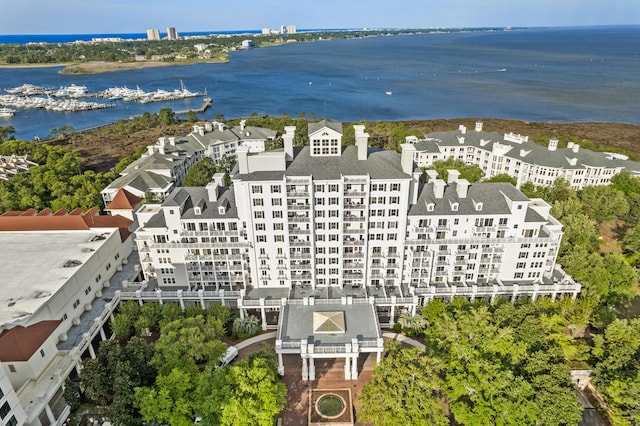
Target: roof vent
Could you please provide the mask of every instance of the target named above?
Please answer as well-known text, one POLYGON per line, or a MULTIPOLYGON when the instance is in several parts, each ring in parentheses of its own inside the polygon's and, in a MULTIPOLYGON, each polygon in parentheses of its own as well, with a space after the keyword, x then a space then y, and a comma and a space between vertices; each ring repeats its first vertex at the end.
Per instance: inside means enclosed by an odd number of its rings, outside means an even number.
POLYGON ((102 235, 94 235, 90 240, 90 242, 100 241, 101 240, 105 240, 106 238, 102 235))
POLYGON ((67 268, 72 267, 76 267, 81 265, 82 263, 81 261, 77 260, 73 259, 75 260, 67 260, 63 265, 63 267, 67 268))

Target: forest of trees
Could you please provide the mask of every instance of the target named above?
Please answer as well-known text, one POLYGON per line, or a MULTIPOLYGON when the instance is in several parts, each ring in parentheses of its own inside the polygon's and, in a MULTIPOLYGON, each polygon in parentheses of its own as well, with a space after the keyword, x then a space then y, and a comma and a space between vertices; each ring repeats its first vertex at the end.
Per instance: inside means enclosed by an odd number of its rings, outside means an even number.
POLYGON ((223 340, 235 325, 230 309, 218 304, 204 310, 197 305, 189 305, 184 313, 177 304, 146 303, 141 308, 136 302, 122 302, 111 326, 118 339, 103 341, 100 345, 96 359, 85 360, 79 378, 67 382, 65 397, 74 410, 86 403, 109 407, 108 416, 114 424, 136 426, 142 424, 193 425, 197 417, 202 425, 242 425, 273 426, 276 417, 284 406, 287 390, 277 374, 277 366, 273 349, 265 348, 232 365, 220 366, 219 360, 227 348, 223 340))

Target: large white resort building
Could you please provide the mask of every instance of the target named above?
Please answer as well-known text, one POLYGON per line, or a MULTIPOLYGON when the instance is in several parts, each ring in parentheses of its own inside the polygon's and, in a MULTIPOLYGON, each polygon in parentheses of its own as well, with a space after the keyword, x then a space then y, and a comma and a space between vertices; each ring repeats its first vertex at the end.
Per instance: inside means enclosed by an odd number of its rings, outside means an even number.
POLYGON ((429 167, 436 161, 455 159, 465 163, 478 165, 484 172, 487 179, 500 174, 506 174, 516 179, 518 188, 525 183, 530 182, 538 186, 547 186, 553 184, 556 179, 566 179, 572 188, 578 190, 586 186, 607 185, 611 184, 611 178, 622 171, 627 171, 640 176, 640 163, 627 160, 626 156, 620 154, 607 152, 596 152, 580 148, 579 144, 568 142, 566 148, 559 148, 558 139, 551 139, 546 147, 530 142, 528 136, 510 133, 502 135, 495 132, 484 131, 482 122, 477 122, 474 131, 469 131, 462 124, 457 131, 431 133, 421 139, 414 136, 407 137, 407 143, 413 146, 413 159, 419 167, 429 167))
POLYGON ((581 288, 555 264, 562 233, 561 224, 550 215, 550 206, 541 199, 529 199, 509 183, 469 183, 452 170, 446 183, 430 171, 427 183, 420 183, 421 171, 414 162, 415 145, 405 144, 401 153, 371 149, 363 126, 355 126, 355 146, 342 146, 342 124, 324 121, 309 124, 309 146, 294 147, 294 127, 287 127, 283 136, 284 150, 253 152, 240 145, 231 186, 223 186, 221 173, 205 188, 176 188, 161 205, 146 205, 137 212, 139 226, 135 236, 143 272, 157 290, 150 297, 164 302, 175 300, 185 303, 185 294, 235 299, 242 315, 253 309, 260 314, 265 329, 273 326, 266 317, 269 311, 279 311, 276 350, 282 370, 282 354, 297 353, 303 357, 303 378, 313 378, 313 359, 319 357, 345 357, 345 378, 355 378, 358 352, 383 352, 378 321, 392 326, 401 311, 415 312, 417 307, 434 298, 507 298, 569 295, 576 296, 581 288))

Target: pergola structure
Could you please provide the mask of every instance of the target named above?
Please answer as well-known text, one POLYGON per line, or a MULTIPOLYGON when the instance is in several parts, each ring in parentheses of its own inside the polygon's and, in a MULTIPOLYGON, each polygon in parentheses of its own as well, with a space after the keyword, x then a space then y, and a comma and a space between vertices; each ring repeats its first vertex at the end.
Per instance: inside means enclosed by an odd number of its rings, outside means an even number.
POLYGON ((317 299, 307 297, 302 299, 292 299, 283 307, 279 320, 276 346, 279 374, 284 375, 283 354, 300 354, 302 361, 302 380, 316 380, 314 359, 344 358, 345 380, 356 380, 358 376, 357 366, 359 354, 375 352, 379 363, 384 347, 374 303, 366 299, 353 299, 349 296, 338 299, 317 299))

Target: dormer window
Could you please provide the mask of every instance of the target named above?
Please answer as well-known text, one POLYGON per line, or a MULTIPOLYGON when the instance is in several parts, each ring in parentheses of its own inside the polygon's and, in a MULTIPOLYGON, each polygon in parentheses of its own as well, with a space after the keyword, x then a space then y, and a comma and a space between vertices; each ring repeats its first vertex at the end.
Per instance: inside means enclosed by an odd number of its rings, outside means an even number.
POLYGON ((226 212, 226 208, 223 206, 219 206, 218 208, 218 212, 220 215, 224 215, 226 212))
POLYGON ((481 202, 477 202, 479 203, 475 203, 475 210, 478 211, 482 211, 483 207, 483 203, 481 202))
POLYGON ((201 207, 199 206, 195 206, 194 209, 194 214, 197 215, 201 215, 202 213, 201 207))
POLYGON ((432 212, 434 211, 435 205, 434 203, 427 203, 427 211, 432 212))
POLYGON ((451 203, 451 210, 454 211, 458 211, 459 205, 459 203, 455 202, 453 203, 451 203))

